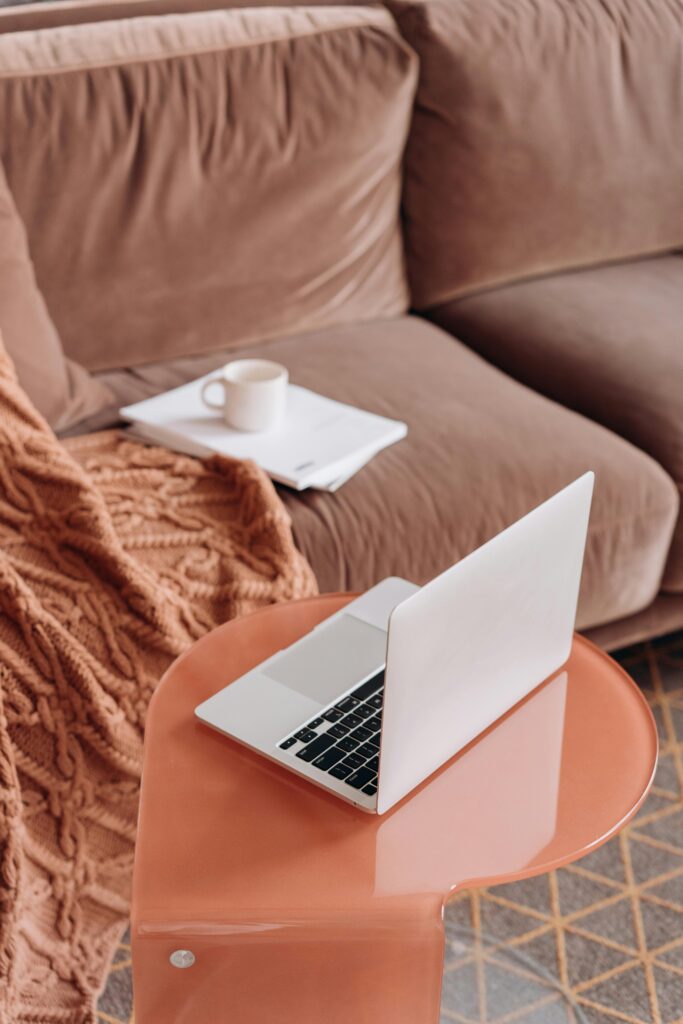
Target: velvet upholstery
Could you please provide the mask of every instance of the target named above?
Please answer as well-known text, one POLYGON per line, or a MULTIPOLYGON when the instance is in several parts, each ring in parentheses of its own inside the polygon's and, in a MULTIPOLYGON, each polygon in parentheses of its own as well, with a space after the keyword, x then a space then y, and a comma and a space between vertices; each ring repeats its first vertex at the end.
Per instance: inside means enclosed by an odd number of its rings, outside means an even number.
MULTIPOLYGON (((433 312, 434 319, 493 363, 532 388, 602 424, 651 454, 669 473, 683 496, 683 254, 651 259, 554 276, 541 280, 517 284, 447 304, 433 312)), ((683 516, 679 516, 663 580, 664 590, 683 593, 683 516)))
POLYGON ((551 272, 671 250, 683 243, 683 150, 680 127, 683 122, 683 0, 455 0, 387 0, 402 33, 421 58, 420 79, 407 153, 404 207, 408 269, 414 308, 423 309, 483 288, 551 272))
MULTIPOLYGON (((423 584, 589 468, 596 471, 596 487, 579 613, 579 626, 594 626, 646 608, 657 592, 678 508, 678 492, 669 477, 651 458, 603 428, 515 383, 453 338, 419 318, 407 317, 363 325, 342 326, 259 344, 248 352, 285 363, 294 382, 378 413, 406 420, 409 430, 407 438, 383 452, 336 493, 279 491, 292 517, 297 544, 310 561, 322 590, 363 590, 387 575, 399 575, 423 584)), ((213 356, 100 376, 121 402, 137 400, 219 366, 224 357, 213 356)))
POLYGON ((628 645, 639 643, 646 640, 662 636, 683 629, 683 594, 660 593, 646 609, 611 623, 585 631, 590 640, 608 651, 622 649, 628 645))
MULTIPOLYGON (((150 15, 186 13, 219 9, 263 6, 272 7, 292 7, 290 0, 268 0, 264 3, 257 3, 252 0, 155 0, 48 0, 44 2, 38 2, 0 8, 0 33, 22 31, 89 22, 108 21, 150 15)), ((338 0, 317 0, 312 6, 339 6, 338 0)), ((343 6, 367 6, 367 0, 349 0, 343 6)))
POLYGON ((39 280, 67 353, 90 369, 131 366, 163 357, 213 351, 296 330, 401 313, 408 303, 399 220, 401 161, 416 81, 416 58, 402 41, 389 14, 377 7, 236 10, 136 19, 0 35, 0 145, 9 183, 25 224, 39 280))
MULTIPOLYGON (((616 430, 653 455, 680 484, 675 390, 680 312, 669 260, 641 261, 613 280, 617 268, 558 277, 559 296, 549 279, 533 282, 550 300, 506 304, 513 287, 501 290, 502 318, 497 315, 491 284, 681 245, 681 152, 674 126, 681 121, 682 0, 518 0, 389 0, 402 31, 423 59, 404 208, 414 302, 426 306, 473 290, 482 293, 462 303, 441 305, 447 327, 525 380, 616 430), (496 352, 502 322, 512 341, 496 352), (530 348, 541 361, 537 372, 526 364, 530 348), (555 302, 567 328, 548 315, 555 302), (562 290, 576 276, 581 294, 562 290)), ((50 25, 137 17, 135 24, 4 40, 0 52, 0 141, 37 256, 38 272, 62 326, 92 302, 97 330, 80 320, 78 336, 97 366, 140 365, 98 375, 113 397, 87 421, 93 428, 114 421, 118 404, 171 387, 245 352, 261 331, 243 336, 219 309, 270 312, 273 251, 290 270, 302 254, 281 246, 249 264, 251 282, 265 269, 264 288, 244 307, 223 293, 208 302, 188 289, 192 274, 168 256, 185 246, 206 282, 203 246, 187 246, 175 216, 187 182, 166 153, 180 150, 204 172, 203 159, 233 122, 214 112, 205 96, 228 103, 220 84, 233 78, 207 66, 236 42, 219 34, 216 54, 202 47, 223 15, 197 16, 203 26, 170 16, 158 32, 145 15, 223 7, 217 0, 67 0, 0 11, 0 34, 50 25), (97 133, 94 162, 69 117, 70 108, 86 121, 105 95, 115 159, 102 161, 97 133), (188 108, 179 120, 164 109, 148 124, 137 113, 168 87, 188 108), (86 188, 72 168, 65 199, 58 134, 70 139, 86 188), (100 232, 104 217, 100 186, 120 202, 113 231, 100 232), (153 239, 148 216, 162 193, 172 215, 153 239), (182 320, 214 322, 200 343, 182 320), (21 120, 23 103, 33 102, 37 132, 21 120), (153 305, 160 294, 174 313, 164 320, 153 305), (58 115, 50 135, 45 118, 56 99, 58 115), (133 304, 127 307, 138 286, 147 308, 133 304), (207 354, 165 359, 171 353, 201 351, 207 354), (122 282, 120 293, 108 294, 111 279, 122 282), (116 250, 123 225, 128 247, 116 250), (77 294, 85 271, 89 290, 77 294)), ((667 548, 679 502, 668 474, 630 444, 516 385, 450 342, 411 318, 299 334, 318 321, 288 322, 289 308, 274 332, 298 334, 252 349, 288 361, 296 379, 343 398, 411 420, 409 440, 378 457, 337 495, 284 493, 299 539, 326 588, 364 586, 390 571, 425 580, 588 466, 597 466, 599 482, 579 621, 610 645, 676 625, 680 611, 680 520, 667 562, 667 548), (663 574, 666 587, 679 592, 654 597, 663 574)), ((340 28, 335 11, 307 15, 342 96, 354 73, 364 92, 368 75, 375 106, 334 121, 335 131, 368 117, 391 110, 390 94, 410 92, 411 61, 387 20, 340 28), (382 81, 387 60, 394 82, 382 81)), ((223 192, 210 212, 193 209, 183 229, 205 215, 202 244, 227 236, 223 192)), ((341 301, 329 320, 382 317, 404 306, 348 311, 359 298, 352 287, 336 289, 341 301)), ((350 191, 332 170, 325 181, 338 187, 324 213, 336 234, 350 191)), ((231 20, 257 35, 260 24, 292 26, 291 13, 251 12, 231 20)), ((285 190, 277 206, 267 207, 269 222, 303 208, 299 195, 285 190)), ((284 84, 293 68, 275 42, 250 39, 269 47, 284 84)), ((229 279, 251 242, 246 231, 229 250, 229 279)), ((389 271, 381 285, 396 281, 392 230, 386 232, 389 271)), ((399 114, 387 134, 400 150, 399 114)), ((303 42, 296 30, 285 48, 290 56, 303 42)), ((208 181, 191 178, 203 201, 208 181)), ((359 212, 358 227, 378 210, 359 212)))
POLYGON ((93 379, 82 367, 65 358, 58 334, 37 284, 28 248, 25 232, 0 164, 0 330, 5 348, 14 364, 20 384, 38 410, 53 428, 65 430, 82 418, 93 415, 110 404, 113 398, 103 384, 93 379))

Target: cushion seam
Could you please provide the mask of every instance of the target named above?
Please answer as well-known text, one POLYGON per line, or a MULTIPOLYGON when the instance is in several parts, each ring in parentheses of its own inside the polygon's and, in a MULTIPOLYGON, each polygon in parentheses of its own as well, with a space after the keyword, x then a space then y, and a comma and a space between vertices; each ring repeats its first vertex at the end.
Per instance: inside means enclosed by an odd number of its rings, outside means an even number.
POLYGON ((384 26, 375 21, 359 21, 355 24, 335 26, 327 28, 280 35, 245 41, 235 44, 228 42, 221 46, 212 45, 206 48, 191 48, 169 52, 143 54, 107 59, 97 62, 85 62, 53 67, 48 66, 21 70, 0 70, 0 80, 26 78, 62 74, 87 70, 98 70, 104 68, 130 66, 138 64, 178 59, 190 56, 204 56, 246 49, 246 48, 271 45, 275 43, 286 42, 367 28, 378 29, 386 34, 386 38, 396 42, 401 42, 400 38, 391 31, 391 25, 384 26))

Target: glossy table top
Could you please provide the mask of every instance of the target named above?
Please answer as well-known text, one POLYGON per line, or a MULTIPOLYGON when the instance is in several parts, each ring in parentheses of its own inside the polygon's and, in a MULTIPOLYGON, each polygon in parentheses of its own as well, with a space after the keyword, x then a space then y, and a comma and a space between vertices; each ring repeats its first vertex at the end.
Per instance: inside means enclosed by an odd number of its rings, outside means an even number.
POLYGON ((331 595, 265 609, 216 629, 173 664, 161 682, 149 711, 134 887, 133 934, 192 927, 194 934, 266 929, 273 922, 368 920, 380 924, 385 915, 415 914, 418 905, 432 912, 457 888, 506 881, 539 873, 576 859, 615 834, 639 806, 651 782, 657 757, 657 736, 652 716, 638 688, 614 661, 578 636, 567 665, 385 816, 368 815, 207 728, 193 717, 194 706, 283 646, 288 645, 351 598, 331 595))

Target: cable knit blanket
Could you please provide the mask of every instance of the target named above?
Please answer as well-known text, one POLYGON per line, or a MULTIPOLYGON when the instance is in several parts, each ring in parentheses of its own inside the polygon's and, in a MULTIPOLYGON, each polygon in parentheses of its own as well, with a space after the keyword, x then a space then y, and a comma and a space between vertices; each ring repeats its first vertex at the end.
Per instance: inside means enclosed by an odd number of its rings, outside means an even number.
POLYGON ((60 444, 18 387, 10 361, 0 350, 0 1023, 8 1024, 95 1024, 94 1005, 128 910, 145 713, 154 686, 170 662, 208 629, 263 605, 315 593, 313 574, 293 544, 289 519, 268 479, 254 465, 219 459, 204 462, 132 443, 114 431, 60 444))

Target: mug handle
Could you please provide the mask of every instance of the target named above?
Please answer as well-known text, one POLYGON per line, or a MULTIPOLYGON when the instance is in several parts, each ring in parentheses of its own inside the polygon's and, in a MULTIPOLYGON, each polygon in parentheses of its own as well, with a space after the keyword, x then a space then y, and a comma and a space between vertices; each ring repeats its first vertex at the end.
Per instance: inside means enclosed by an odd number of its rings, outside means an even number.
POLYGON ((204 382, 200 392, 202 400, 207 407, 213 410, 223 411, 225 406, 225 385, 224 380, 220 377, 214 377, 204 382), (211 401, 207 395, 208 389, 217 384, 221 386, 223 393, 223 400, 219 403, 211 401))

